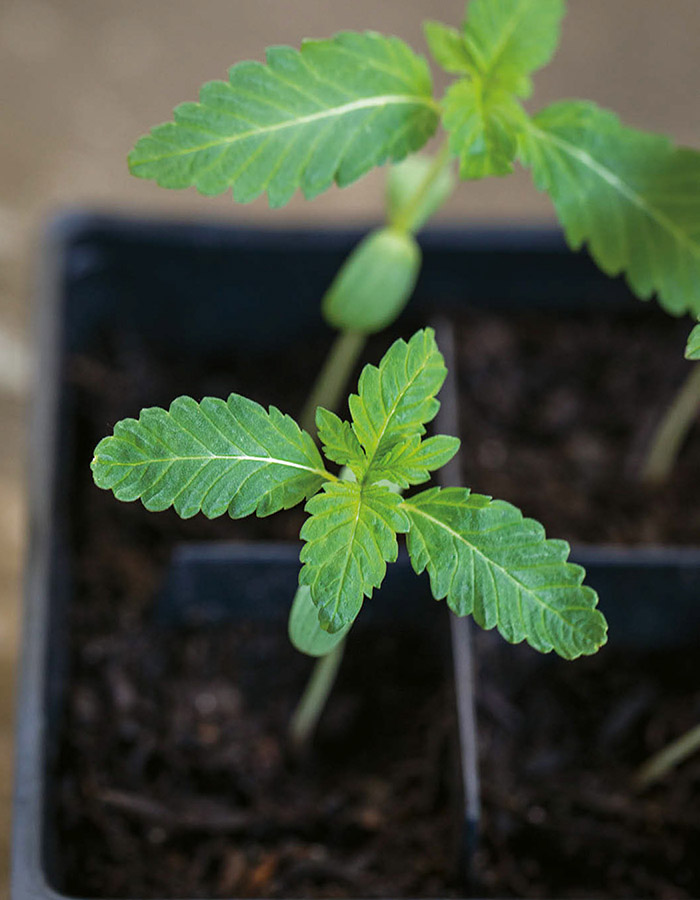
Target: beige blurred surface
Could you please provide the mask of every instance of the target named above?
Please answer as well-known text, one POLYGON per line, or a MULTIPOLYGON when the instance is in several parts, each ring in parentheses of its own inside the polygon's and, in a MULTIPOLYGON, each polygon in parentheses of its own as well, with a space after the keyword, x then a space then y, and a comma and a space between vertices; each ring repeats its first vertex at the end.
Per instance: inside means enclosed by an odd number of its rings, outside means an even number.
MULTIPOLYGON (((428 17, 458 24, 464 4, 453 0, 325 0, 23 0, 0 0, 0 369, 0 736, 0 896, 7 896, 6 884, 11 756, 13 665, 16 652, 20 574, 24 529, 23 447, 30 362, 28 301, 40 230, 49 213, 70 206, 275 225, 323 222, 341 224, 378 218, 381 213, 381 172, 342 192, 332 191, 308 205, 296 199, 283 211, 269 212, 264 199, 236 208, 229 196, 205 199, 192 192, 171 193, 127 176, 125 156, 135 138, 153 124, 168 119, 175 103, 194 98, 201 81, 224 77, 229 64, 242 58, 261 58, 266 43, 297 43, 305 36, 321 37, 343 28, 393 31, 424 51, 419 21, 428 17)), ((632 125, 673 134, 682 142, 700 147, 700 1, 691 0, 570 0, 562 45, 552 65, 537 76, 535 106, 563 97, 587 97, 616 110, 632 125)), ((510 179, 463 186, 442 215, 463 222, 521 222, 550 220, 549 206, 521 174, 510 179)))

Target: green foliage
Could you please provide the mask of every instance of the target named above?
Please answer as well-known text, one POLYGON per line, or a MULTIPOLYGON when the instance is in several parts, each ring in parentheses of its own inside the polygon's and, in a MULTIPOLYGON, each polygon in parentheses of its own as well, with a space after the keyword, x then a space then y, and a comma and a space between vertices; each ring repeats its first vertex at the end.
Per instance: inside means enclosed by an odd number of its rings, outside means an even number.
POLYGON ((183 103, 174 109, 174 121, 158 126, 139 140, 129 157, 130 172, 169 188, 195 187, 203 194, 220 194, 232 187, 236 201, 249 202, 266 190, 271 207, 285 205, 299 186, 308 199, 328 189, 334 181, 342 188, 378 165, 401 159, 420 148, 436 130, 440 112, 432 96, 431 78, 426 62, 398 38, 371 33, 342 32, 329 40, 305 40, 299 51, 283 45, 267 49, 267 63, 241 62, 230 70, 228 82, 216 81, 203 85, 198 102, 183 103))
POLYGON ((453 74, 465 74, 473 71, 472 59, 467 49, 463 34, 456 29, 445 25, 439 22, 429 20, 424 23, 424 34, 432 56, 438 64, 447 72, 453 74))
POLYGON ((394 343, 377 366, 366 365, 360 376, 357 393, 348 399, 353 424, 343 423, 329 411, 318 410, 321 443, 330 448, 334 461, 348 465, 358 481, 333 485, 307 503, 306 510, 311 513, 300 534, 308 542, 301 555, 303 566, 299 583, 309 585, 322 627, 332 632, 349 624, 359 612, 362 602, 383 579, 387 562, 396 560, 396 534, 407 531, 406 517, 400 510, 401 498, 381 481, 405 485, 427 479, 429 470, 436 468, 456 453, 459 441, 439 435, 420 444, 426 423, 433 419, 440 405, 435 398, 447 374, 432 328, 418 331, 408 343, 400 339, 394 343))
POLYGON ((532 169, 536 185, 550 194, 571 246, 576 250, 586 242, 597 265, 609 276, 624 272, 631 288, 643 300, 657 292, 660 304, 671 314, 700 313, 700 152, 674 146, 667 138, 623 127, 615 115, 591 103, 571 101, 554 104, 537 115, 521 137, 521 154, 524 164, 532 169))
POLYGON ((189 518, 201 510, 209 519, 228 512, 233 519, 249 515, 266 516, 295 505, 316 493, 325 479, 333 478, 324 468, 322 459, 311 437, 300 429, 296 423, 273 406, 267 412, 258 403, 232 393, 226 401, 207 397, 199 403, 188 397, 178 397, 167 411, 156 407, 142 410, 138 420, 127 418, 116 424, 113 435, 105 438, 97 445, 92 463, 93 478, 99 487, 112 490, 117 499, 125 501, 140 499, 149 511, 161 511, 173 506, 180 517, 189 518))
POLYGON ((567 563, 568 544, 546 539, 541 525, 523 517, 513 506, 459 488, 427 491, 405 499, 395 490, 424 482, 458 452, 459 440, 442 434, 424 438, 425 428, 439 410, 436 397, 447 372, 431 328, 416 332, 408 342, 396 340, 378 364, 363 367, 356 394, 350 395, 350 423, 320 407, 317 412, 318 435, 327 458, 350 469, 347 481, 328 473, 310 436, 272 406, 268 412, 251 400, 232 394, 228 400, 178 398, 168 410, 144 409, 138 420, 125 419, 96 447, 93 471, 97 486, 112 489, 119 500, 140 500, 152 511, 173 507, 184 518, 201 510, 207 515, 266 515, 309 498, 304 509, 310 514, 302 528, 301 573, 289 625, 291 640, 302 651, 319 657, 330 652, 345 635, 365 601, 383 581, 387 564, 397 559, 399 534, 405 533, 415 571, 428 570, 435 598, 444 598, 458 615, 471 614, 485 628, 497 627, 508 641, 526 640, 540 651, 554 650, 566 658, 593 652, 605 639, 605 620, 595 609, 596 593, 582 586, 583 569, 567 563))
POLYGON ((692 330, 688 338, 685 353, 685 358, 689 360, 700 360, 700 324, 696 324, 692 330))
POLYGON ((517 138, 525 118, 524 112, 512 94, 500 87, 498 83, 485 82, 480 79, 463 79, 452 85, 448 90, 444 99, 444 126, 450 134, 450 147, 453 153, 459 156, 460 166, 460 176, 464 179, 480 179, 487 176, 503 176, 512 173, 517 152, 517 138))
POLYGON ((378 456, 372 466, 371 473, 373 479, 392 483, 402 489, 425 482, 430 478, 430 473, 443 467, 459 450, 460 440, 452 436, 438 435, 424 439, 417 435, 410 435, 378 456))
POLYGON ((504 89, 522 97, 528 97, 532 91, 531 73, 546 65, 554 54, 559 41, 561 20, 564 14, 564 0, 472 0, 468 3, 463 32, 472 75, 486 82, 497 83, 504 89))
POLYGON ((511 643, 526 641, 539 652, 553 651, 567 659, 596 652, 605 641, 607 627, 603 615, 596 609, 597 597, 593 590, 582 585, 584 569, 567 561, 570 546, 564 541, 546 539, 544 529, 537 521, 525 518, 513 505, 470 492, 467 488, 432 488, 411 498, 402 506, 410 521, 407 543, 414 569, 418 573, 428 570, 433 594, 438 599, 446 597, 449 607, 459 616, 471 614, 480 626, 487 629, 497 627, 502 636, 511 643))
POLYGON ((350 395, 349 402, 353 429, 367 456, 367 479, 373 474, 373 468, 383 466, 383 458, 398 442, 425 432, 425 424, 433 420, 439 408, 439 403, 435 398, 443 383, 447 373, 443 358, 436 345, 433 329, 428 328, 416 332, 408 343, 400 339, 394 342, 377 367, 372 365, 365 366, 358 381, 358 393, 350 395))
POLYGON ((316 413, 316 422, 319 440, 323 446, 323 452, 328 459, 342 466, 349 466, 357 481, 362 480, 367 468, 367 458, 350 423, 341 419, 334 413, 319 406, 316 413))
POLYGON ((304 509, 311 514, 302 527, 301 536, 306 543, 301 552, 300 558, 303 564, 300 574, 300 584, 309 586, 312 598, 317 608, 321 626, 329 632, 335 632, 353 622, 360 610, 364 597, 371 597, 373 589, 381 585, 386 571, 386 563, 395 561, 398 554, 396 534, 408 531, 408 522, 401 508, 402 498, 383 485, 345 481, 325 485, 323 492, 310 499, 304 509))
POLYGON ((327 656, 345 637, 351 628, 351 623, 335 632, 331 633, 321 627, 317 608, 312 599, 309 587, 304 584, 297 588, 290 613, 288 624, 288 632, 291 643, 300 652, 313 657, 327 656))
POLYGON ((327 322, 337 329, 368 334, 380 331, 397 318, 407 303, 414 289, 421 262, 421 251, 413 235, 409 232, 389 227, 384 227, 371 232, 357 245, 343 264, 322 300, 322 312, 327 322))
POLYGON ((432 22, 425 32, 433 55, 448 71, 467 74, 449 87, 443 102, 443 123, 450 136, 450 149, 460 160, 460 176, 465 179, 478 179, 488 176, 503 176, 512 172, 517 152, 517 138, 528 119, 516 97, 530 96, 532 88, 530 74, 548 62, 557 46, 564 7, 562 0, 473 0, 468 5, 462 34, 432 22))
POLYGON ((624 127, 614 115, 588 102, 568 101, 552 105, 531 118, 519 103, 532 93, 532 74, 550 61, 559 39, 565 0, 469 0, 461 30, 431 21, 425 24, 426 41, 438 65, 458 76, 439 105, 433 98, 430 73, 425 60, 397 38, 372 33, 343 32, 328 40, 305 40, 299 50, 280 45, 267 49, 267 63, 243 62, 230 69, 229 80, 205 83, 198 102, 177 106, 173 122, 160 125, 138 141, 128 160, 133 173, 171 188, 194 186, 205 195, 232 189, 236 200, 247 202, 266 190, 272 207, 286 204, 298 186, 309 199, 336 183, 342 187, 383 162, 406 160, 390 177, 388 186, 389 228, 376 231, 357 246, 324 297, 324 314, 334 327, 367 335, 383 328, 400 313, 413 290, 420 266, 420 250, 409 233, 417 231, 451 191, 451 172, 411 156, 436 131, 440 118, 448 134, 449 153, 458 157, 461 178, 472 179, 511 174, 517 159, 532 171, 536 185, 550 194, 573 249, 588 245, 593 259, 607 275, 625 274, 632 291, 643 300, 656 293, 663 308, 673 314, 700 311, 700 152, 674 146, 667 138, 624 127))

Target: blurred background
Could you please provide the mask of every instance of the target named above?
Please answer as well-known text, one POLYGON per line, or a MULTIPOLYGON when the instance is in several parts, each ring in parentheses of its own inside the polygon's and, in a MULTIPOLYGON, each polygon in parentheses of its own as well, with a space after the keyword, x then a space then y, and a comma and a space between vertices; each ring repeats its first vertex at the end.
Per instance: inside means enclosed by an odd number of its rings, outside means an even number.
MULTIPOLYGON (((309 204, 296 199, 281 211, 269 212, 264 198, 248 206, 235 206, 229 196, 202 198, 192 191, 172 193, 128 176, 124 159, 135 138, 157 122, 167 120, 175 103, 195 98, 202 81, 225 77, 229 65, 243 58, 263 58, 263 47, 277 43, 298 44, 303 37, 325 37, 340 29, 373 29, 398 34, 424 53, 420 22, 429 17, 457 25, 463 15, 463 0, 325 0, 90 0, 0 0, 0 244, 0 896, 6 896, 14 677, 18 635, 20 586, 25 529, 25 485, 32 475, 23 468, 32 367, 30 327, 33 283, 45 222, 60 209, 86 208, 140 215, 224 220, 261 226, 334 225, 376 221, 381 215, 383 175, 378 171, 343 192, 333 190, 309 204)), ((700 52, 700 3, 696 0, 570 0, 561 47, 553 63, 536 77, 536 107, 563 97, 586 97, 617 111, 628 124, 673 135, 679 142, 700 147, 700 52)), ((464 186, 440 216, 454 223, 541 224, 552 221, 549 203, 537 194, 525 175, 464 186)))

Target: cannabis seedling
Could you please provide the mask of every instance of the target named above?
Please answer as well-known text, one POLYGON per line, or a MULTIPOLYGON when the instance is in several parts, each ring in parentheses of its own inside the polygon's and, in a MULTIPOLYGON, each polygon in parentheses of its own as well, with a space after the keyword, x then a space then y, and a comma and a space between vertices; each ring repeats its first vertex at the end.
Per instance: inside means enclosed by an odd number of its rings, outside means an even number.
MULTIPOLYGON (((128 159, 131 172, 168 188, 194 187, 205 195, 232 191, 235 201, 247 202, 266 192, 272 208, 286 204, 298 188, 308 200, 332 186, 347 186, 379 164, 401 163, 390 170, 386 225, 367 236, 349 257, 321 302, 324 317, 339 333, 302 415, 301 426, 311 433, 318 406, 320 436, 330 460, 347 464, 356 481, 340 481, 327 471, 309 435, 280 413, 234 396, 227 401, 176 400, 169 411, 143 411, 138 426, 120 424, 113 439, 134 429, 133 466, 116 458, 110 471, 103 443, 94 464, 97 483, 113 487, 124 500, 140 496, 151 509, 172 503, 180 514, 268 514, 311 496, 300 588, 293 606, 290 627, 298 646, 322 656, 328 671, 311 690, 320 697, 331 681, 343 635, 395 549, 395 534, 405 531, 414 563, 429 570, 435 592, 461 614, 470 611, 487 627, 497 624, 508 640, 523 640, 569 657, 594 650, 603 638, 602 621, 580 583, 581 570, 566 565, 566 544, 544 540, 542 529, 509 506, 455 488, 402 501, 380 483, 387 479, 406 487, 435 466, 417 462, 432 444, 420 437, 426 419, 373 432, 376 422, 363 408, 382 404, 383 370, 367 369, 351 407, 351 425, 333 417, 368 334, 381 330, 398 316, 411 295, 420 269, 420 249, 414 235, 453 190, 453 160, 463 180, 511 174, 517 161, 531 170, 536 186, 549 193, 573 250, 587 244, 594 261, 610 276, 624 273, 633 292, 644 300, 656 293, 663 308, 675 315, 700 312, 700 155, 660 137, 623 127, 615 115, 586 101, 562 101, 531 115, 521 103, 532 94, 532 74, 550 61, 559 40, 564 0, 470 0, 460 30, 431 21, 424 26, 429 48, 437 64, 456 77, 441 100, 435 99, 428 63, 397 37, 345 31, 328 40, 306 40, 298 50, 283 45, 267 49, 266 64, 244 61, 231 68, 228 80, 204 84, 198 101, 178 105, 172 122, 158 126, 138 141, 128 159), (334 545, 317 534, 324 509, 337 516, 356 512, 355 528, 337 526, 334 545), (448 137, 432 160, 415 155, 442 126, 448 137), (560 603, 573 592, 587 600, 568 609, 572 618, 560 619, 560 603), (554 587, 546 579, 558 565, 567 579, 554 587), (518 551, 499 541, 513 531, 522 542, 518 551), (540 591, 554 595, 543 603, 522 601, 540 591), (523 561, 541 552, 545 557, 530 570, 523 561), (162 468, 156 490, 148 479, 162 468), (492 539, 481 528, 493 519, 492 539), (411 478, 402 471, 418 466, 411 478)), ((431 406, 435 394, 427 392, 420 401, 431 406)))
MULTIPOLYGON (((399 39, 374 33, 343 32, 328 40, 305 40, 299 51, 283 45, 267 49, 267 65, 250 61, 232 66, 228 80, 204 84, 197 103, 184 103, 174 109, 174 121, 157 127, 138 141, 129 158, 131 173, 169 188, 196 187, 203 195, 232 191, 237 202, 249 202, 265 191, 273 208, 286 204, 298 187, 309 200, 335 184, 345 187, 377 165, 409 158, 402 172, 391 173, 386 227, 373 232, 358 246, 324 300, 324 315, 341 334, 301 420, 310 429, 316 404, 335 407, 367 334, 381 329, 396 317, 410 297, 420 266, 420 251, 414 235, 453 190, 450 161, 458 157, 460 178, 470 180, 511 174, 517 161, 532 172, 536 186, 550 195, 572 250, 587 245, 596 264, 609 276, 624 274, 632 291, 643 300, 656 294, 664 310, 700 318, 700 153, 675 146, 665 137, 625 127, 614 114, 588 101, 564 100, 530 115, 521 103, 532 94, 532 74, 549 62, 558 45, 565 0, 470 0, 460 30, 435 22, 425 23, 425 34, 434 61, 456 78, 440 101, 435 98, 427 62, 399 39), (443 126, 449 140, 432 162, 412 155, 443 126)), ((694 373, 658 431, 641 471, 644 480, 664 480, 700 399, 700 375, 694 373)))
POLYGON ((464 487, 431 488, 405 498, 395 491, 424 483, 458 451, 459 439, 447 435, 423 436, 440 405, 436 398, 447 372, 431 328, 416 332, 408 343, 397 339, 377 366, 365 365, 356 392, 349 397, 350 423, 320 406, 315 417, 325 459, 349 469, 353 479, 342 480, 329 470, 311 436, 273 406, 267 410, 252 400, 233 393, 227 399, 178 397, 168 409, 144 408, 138 419, 124 418, 97 446, 92 464, 95 483, 125 502, 139 499, 149 511, 171 508, 186 519, 201 511, 207 516, 266 516, 304 502, 309 516, 302 528, 300 585, 307 588, 290 620, 290 632, 296 645, 313 655, 328 655, 347 633, 364 602, 383 581, 387 563, 397 560, 399 534, 404 534, 413 567, 418 575, 427 569, 434 598, 443 599, 457 616, 471 615, 484 628, 496 627, 508 642, 527 642, 541 652, 554 651, 568 659, 595 652, 606 639, 606 624, 593 590, 583 585, 584 569, 567 561, 570 547, 563 541, 546 539, 543 527, 508 503, 473 493, 464 487))

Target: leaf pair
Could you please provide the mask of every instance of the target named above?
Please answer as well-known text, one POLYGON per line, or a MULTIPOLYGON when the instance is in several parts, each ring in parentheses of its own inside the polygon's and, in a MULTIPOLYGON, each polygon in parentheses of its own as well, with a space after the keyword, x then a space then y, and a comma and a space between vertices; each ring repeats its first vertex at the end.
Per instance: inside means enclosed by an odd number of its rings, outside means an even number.
POLYGON ((115 426, 114 434, 98 443, 92 465, 95 482, 122 500, 140 499, 149 510, 173 508, 185 518, 200 510, 206 515, 266 515, 308 499, 305 509, 310 514, 302 529, 300 589, 292 611, 292 628, 315 629, 314 611, 328 638, 318 652, 327 652, 352 624, 364 601, 383 581, 387 564, 398 557, 397 535, 404 533, 415 572, 428 571, 434 597, 443 598, 457 615, 472 615, 485 628, 496 627, 509 642, 527 641, 541 652, 552 650, 567 658, 594 652, 605 640, 606 626, 593 591, 582 585, 584 570, 567 562, 569 548, 565 542, 546 540, 543 527, 506 503, 471 493, 467 488, 430 489, 404 499, 394 490, 422 483, 457 452, 459 440, 445 436, 424 437, 426 427, 440 407, 436 397, 447 373, 431 328, 417 332, 408 343, 398 339, 377 366, 367 365, 349 402, 351 422, 345 422, 326 410, 318 409, 319 436, 327 458, 350 469, 355 480, 342 481, 327 470, 310 436, 273 406, 268 412, 251 400, 232 394, 226 402, 207 397, 199 403, 184 396, 174 401, 169 410, 144 409, 138 420, 126 419, 115 426))

